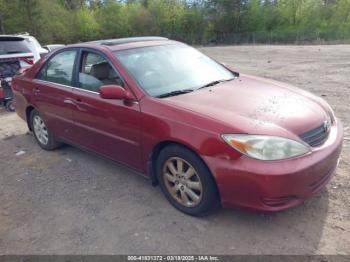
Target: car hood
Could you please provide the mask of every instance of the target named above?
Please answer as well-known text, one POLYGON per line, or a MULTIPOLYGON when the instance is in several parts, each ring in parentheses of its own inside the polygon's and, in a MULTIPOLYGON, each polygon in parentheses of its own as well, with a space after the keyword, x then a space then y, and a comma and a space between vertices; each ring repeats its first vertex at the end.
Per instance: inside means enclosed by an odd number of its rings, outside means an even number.
POLYGON ((289 85, 275 81, 252 76, 242 75, 237 79, 199 90, 187 94, 166 98, 167 102, 182 108, 224 124, 225 128, 222 132, 276 135, 281 136, 293 137, 320 126, 323 122, 329 118, 328 105, 321 99, 307 92, 289 85))

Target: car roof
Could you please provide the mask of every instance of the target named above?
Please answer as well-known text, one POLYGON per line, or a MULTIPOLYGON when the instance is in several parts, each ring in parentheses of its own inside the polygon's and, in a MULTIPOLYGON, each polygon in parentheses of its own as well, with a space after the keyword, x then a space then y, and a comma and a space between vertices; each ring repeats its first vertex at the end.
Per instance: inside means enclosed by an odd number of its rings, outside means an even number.
POLYGON ((99 44, 109 46, 113 46, 123 44, 139 42, 154 41, 165 41, 170 39, 163 37, 148 36, 150 37, 134 37, 120 38, 114 39, 100 40, 89 42, 92 43, 99 44))
POLYGON ((146 36, 148 37, 132 37, 112 39, 99 40, 87 42, 71 45, 69 46, 80 47, 92 47, 99 48, 108 49, 112 51, 116 51, 120 50, 138 48, 150 46, 163 45, 178 43, 180 43, 176 41, 170 40, 164 37, 146 36))

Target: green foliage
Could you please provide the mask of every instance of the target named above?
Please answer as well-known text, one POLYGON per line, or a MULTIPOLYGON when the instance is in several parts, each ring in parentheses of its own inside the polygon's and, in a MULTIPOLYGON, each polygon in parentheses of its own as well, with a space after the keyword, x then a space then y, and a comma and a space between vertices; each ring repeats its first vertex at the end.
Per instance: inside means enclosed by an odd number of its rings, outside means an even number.
POLYGON ((291 43, 300 41, 329 40, 341 40, 350 39, 350 0, 185 0, 0 0, 0 33, 14 33, 27 31, 35 36, 43 43, 71 43, 96 39, 101 39, 143 35, 160 35, 184 41, 193 44, 205 44, 213 42, 233 43, 256 42, 280 42, 291 43))
POLYGON ((75 30, 76 34, 75 37, 77 37, 78 41, 88 40, 92 40, 99 36, 99 24, 97 23, 94 10, 92 10, 87 8, 84 8, 77 10, 73 19, 73 23, 72 25, 75 30))

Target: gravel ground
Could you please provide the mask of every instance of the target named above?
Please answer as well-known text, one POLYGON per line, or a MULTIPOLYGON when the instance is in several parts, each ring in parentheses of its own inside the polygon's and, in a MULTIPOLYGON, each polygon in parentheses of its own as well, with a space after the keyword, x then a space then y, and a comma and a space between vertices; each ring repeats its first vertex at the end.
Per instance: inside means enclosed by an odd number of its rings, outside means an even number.
POLYGON ((0 254, 201 254, 205 253, 216 254, 350 254, 350 116, 349 112, 350 104, 350 46, 236 46, 200 48, 206 53, 220 61, 230 64, 240 72, 271 78, 291 83, 324 97, 333 107, 337 116, 343 121, 346 137, 339 167, 336 176, 325 189, 298 207, 280 213, 264 214, 235 209, 219 211, 209 217, 195 218, 184 215, 171 207, 163 197, 158 187, 154 189, 146 179, 123 167, 72 147, 66 146, 53 152, 46 152, 39 149, 24 122, 13 113, 0 112, 0 254))

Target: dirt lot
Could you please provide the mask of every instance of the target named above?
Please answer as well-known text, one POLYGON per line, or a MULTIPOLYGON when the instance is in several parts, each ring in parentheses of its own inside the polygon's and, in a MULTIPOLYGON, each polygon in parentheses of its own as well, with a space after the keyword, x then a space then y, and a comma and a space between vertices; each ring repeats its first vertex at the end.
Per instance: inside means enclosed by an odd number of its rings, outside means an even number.
POLYGON ((239 210, 221 210, 207 218, 195 218, 184 215, 172 208, 163 197, 159 188, 153 188, 144 178, 125 168, 72 147, 67 146, 53 152, 43 152, 35 143, 32 135, 28 134, 25 124, 13 113, 0 112, 0 254, 7 254, 136 254, 186 254, 190 253, 233 254, 350 254, 350 76, 350 46, 241 46, 227 47, 201 48, 204 52, 219 60, 230 64, 242 72, 289 82, 324 97, 333 107, 337 116, 343 121, 346 139, 337 175, 324 190, 300 206, 284 212, 272 214, 262 214, 239 210), (15 155, 22 150, 26 153, 15 155))

